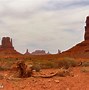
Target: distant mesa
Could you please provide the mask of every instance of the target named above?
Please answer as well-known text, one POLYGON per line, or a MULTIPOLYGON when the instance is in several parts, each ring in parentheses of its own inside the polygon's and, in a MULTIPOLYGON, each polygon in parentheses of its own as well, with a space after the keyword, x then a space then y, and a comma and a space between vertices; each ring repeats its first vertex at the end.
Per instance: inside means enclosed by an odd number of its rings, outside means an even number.
POLYGON ((46 54, 45 50, 36 50, 30 54, 34 55, 46 55, 46 54))
MULTIPOLYGON (((17 52, 14 48, 12 40, 12 38, 8 37, 3 37, 1 41, 0 50, 0 55, 3 56, 10 56, 23 55, 21 53, 17 52)), ((51 53, 49 51, 47 54, 45 50, 36 50, 30 53, 28 50, 29 49, 27 49, 24 55, 47 55, 51 53)), ((58 50, 58 53, 60 53, 60 50, 58 50)))
POLYGON ((0 49, 0 55, 3 55, 1 56, 6 55, 4 56, 11 55, 20 55, 20 53, 15 50, 13 46, 12 39, 9 37, 3 37, 1 42, 0 49))
MULTIPOLYGON (((52 55, 48 50, 47 54, 45 50, 36 50, 32 52, 29 52, 28 49, 27 49, 24 55, 52 55)), ((61 54, 61 50, 60 52, 59 48, 57 54, 61 54)))
POLYGON ((46 54, 45 50, 36 50, 31 53, 30 54, 27 48, 25 55, 46 55, 46 54))
POLYGON ((1 42, 0 49, 1 50, 9 49, 13 49, 14 51, 14 48, 12 43, 12 39, 9 38, 11 37, 3 37, 1 42))

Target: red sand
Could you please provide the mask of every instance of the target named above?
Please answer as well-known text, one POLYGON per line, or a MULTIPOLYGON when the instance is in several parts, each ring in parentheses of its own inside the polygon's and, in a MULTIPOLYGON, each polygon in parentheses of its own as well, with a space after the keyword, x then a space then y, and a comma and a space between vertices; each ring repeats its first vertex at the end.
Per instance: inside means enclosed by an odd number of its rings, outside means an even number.
MULTIPOLYGON (((81 68, 75 68, 73 69, 74 77, 69 76, 65 77, 60 77, 56 76, 52 78, 35 78, 31 77, 26 79, 6 79, 0 80, 0 86, 2 83, 3 87, 4 88, 0 89, 1 90, 89 90, 89 72, 86 73, 82 72, 81 73, 81 68)), ((47 72, 47 74, 50 72, 57 71, 53 69, 46 69, 42 71, 43 73, 47 72)), ((9 72, 0 72, 0 74, 7 75, 5 74, 9 72)))

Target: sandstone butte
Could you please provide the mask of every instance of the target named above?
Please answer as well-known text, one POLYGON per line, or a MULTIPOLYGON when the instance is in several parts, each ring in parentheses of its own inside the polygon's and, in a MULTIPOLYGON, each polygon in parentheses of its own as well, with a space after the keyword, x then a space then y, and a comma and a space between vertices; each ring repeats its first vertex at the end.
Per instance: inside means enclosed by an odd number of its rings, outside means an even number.
MULTIPOLYGON (((28 50, 29 49, 27 49, 24 55, 28 55, 26 56, 31 55, 52 55, 48 50, 47 54, 45 50, 36 50, 30 53, 28 50)), ((60 52, 59 48, 57 54, 61 54, 61 50, 60 52)))
POLYGON ((0 49, 0 57, 7 57, 5 58, 10 57, 14 57, 22 54, 20 54, 20 53, 15 50, 13 46, 12 39, 9 37, 3 37, 1 42, 0 49))
POLYGON ((31 53, 30 54, 27 48, 25 55, 46 55, 46 54, 45 50, 36 50, 31 53))
POLYGON ((83 58, 89 58, 89 16, 87 16, 86 21, 85 32, 84 37, 84 41, 83 41, 70 49, 62 53, 62 54, 60 55, 65 56, 75 57, 80 58, 78 57, 83 58))

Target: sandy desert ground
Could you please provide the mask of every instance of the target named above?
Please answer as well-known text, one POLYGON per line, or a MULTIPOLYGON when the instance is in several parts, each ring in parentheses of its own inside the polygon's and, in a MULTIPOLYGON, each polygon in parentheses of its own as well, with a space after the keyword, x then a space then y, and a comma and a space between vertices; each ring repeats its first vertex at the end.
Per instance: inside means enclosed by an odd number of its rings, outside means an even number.
MULTIPOLYGON (((74 76, 69 76, 63 77, 55 76, 51 78, 42 78, 38 77, 36 78, 32 77, 26 78, 20 79, 22 78, 12 78, 9 76, 7 75, 9 75, 9 71, 4 71, 0 72, 0 75, 6 76, 0 80, 0 90, 89 90, 89 72, 85 72, 83 71, 83 67, 74 67, 76 68, 72 68, 72 74, 73 72, 74 76)), ((46 73, 47 74, 51 74, 49 73, 55 72, 58 70, 56 69, 45 69, 40 72, 34 73, 37 75, 46 73)))

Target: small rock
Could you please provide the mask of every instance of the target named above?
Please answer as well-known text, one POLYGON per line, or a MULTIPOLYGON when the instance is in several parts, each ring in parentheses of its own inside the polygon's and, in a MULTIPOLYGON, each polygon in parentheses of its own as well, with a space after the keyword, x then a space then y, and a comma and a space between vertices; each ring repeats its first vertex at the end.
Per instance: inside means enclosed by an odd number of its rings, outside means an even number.
POLYGON ((55 80, 56 83, 59 83, 59 80, 55 80))
POLYGON ((0 83, 0 89, 3 89, 4 87, 2 83, 0 83))
POLYGON ((49 82, 51 82, 50 78, 48 81, 49 82))
POLYGON ((34 80, 33 78, 33 82, 36 83, 37 81, 38 80, 34 80))
POLYGON ((43 89, 47 89, 47 86, 43 85, 45 86, 42 86, 43 89))

